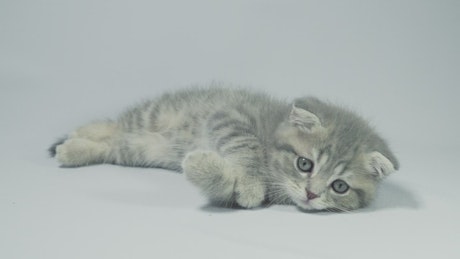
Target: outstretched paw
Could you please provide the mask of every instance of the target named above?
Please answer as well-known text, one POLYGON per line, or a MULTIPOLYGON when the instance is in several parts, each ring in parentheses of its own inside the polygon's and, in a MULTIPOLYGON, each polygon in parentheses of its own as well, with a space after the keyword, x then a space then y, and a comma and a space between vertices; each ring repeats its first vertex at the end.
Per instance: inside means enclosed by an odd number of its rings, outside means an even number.
POLYGON ((229 173, 229 168, 227 162, 217 153, 210 151, 202 151, 198 150, 190 153, 186 156, 182 163, 182 168, 185 175, 188 180, 201 189, 201 190, 210 200, 218 202, 225 202, 232 199, 235 180, 235 176, 229 173))
POLYGON ((65 166, 72 167, 76 166, 80 166, 102 162, 104 158, 108 151, 108 146, 105 144, 95 142, 85 139, 76 138, 74 139, 67 139, 64 143, 55 146, 55 156, 59 163, 65 166))
POLYGON ((235 200, 241 207, 248 208, 252 208, 260 206, 265 199, 265 188, 261 181, 257 178, 245 175, 244 169, 236 165, 230 163, 215 152, 211 151, 202 151, 194 151, 188 154, 183 161, 182 167, 187 179, 202 190, 211 200, 220 203, 231 203, 235 200))
POLYGON ((187 178, 188 179, 193 182, 202 180, 206 178, 210 178, 212 174, 213 175, 217 174, 221 174, 225 166, 225 162, 222 157, 218 154, 212 151, 203 151, 199 150, 188 153, 182 163, 182 168, 187 178))
POLYGON ((235 188, 236 202, 241 206, 245 208, 252 208, 257 207, 261 205, 265 199, 265 188, 263 184, 259 180, 252 177, 243 177, 238 180, 235 188))

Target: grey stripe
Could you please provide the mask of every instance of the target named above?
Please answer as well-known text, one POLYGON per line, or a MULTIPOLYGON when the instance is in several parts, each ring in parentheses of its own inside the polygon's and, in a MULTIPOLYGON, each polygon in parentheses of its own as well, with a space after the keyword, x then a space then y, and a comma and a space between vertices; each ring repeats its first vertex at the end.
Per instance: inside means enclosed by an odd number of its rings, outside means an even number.
POLYGON ((275 147, 280 150, 283 151, 290 153, 297 154, 297 153, 293 147, 293 146, 290 145, 286 143, 281 143, 283 144, 276 144, 276 146, 275 147))
POLYGON ((317 161, 321 161, 322 158, 325 153, 329 150, 329 146, 325 147, 327 148, 321 149, 319 150, 319 154, 317 160, 317 161))
POLYGON ((255 127, 257 124, 257 119, 246 109, 242 106, 240 106, 235 109, 240 113, 240 114, 246 117, 249 121, 251 126, 255 127))
POLYGON ((253 140, 244 139, 237 141, 235 143, 231 143, 234 145, 229 146, 222 150, 220 150, 228 154, 236 152, 241 152, 241 149, 244 149, 254 151, 261 148, 260 144, 253 140), (238 145, 239 142, 243 142, 239 144, 238 145))
POLYGON ((154 131, 157 129, 156 123, 157 125, 157 118, 159 111, 159 105, 155 104, 154 104, 153 108, 151 108, 149 116, 150 122, 148 126, 148 127, 154 131))
POLYGON ((237 132, 233 131, 228 134, 227 135, 220 138, 218 140, 216 144, 216 147, 219 149, 223 146, 229 143, 232 139, 244 137, 242 138, 249 138, 253 139, 255 137, 251 134, 246 134, 242 132, 237 132))
POLYGON ((219 111, 221 112, 217 112, 210 117, 210 121, 211 123, 215 121, 220 121, 218 120, 226 119, 230 117, 228 113, 227 112, 219 111))
POLYGON ((144 125, 144 121, 142 115, 143 115, 143 111, 144 109, 141 110, 139 107, 136 111, 136 120, 137 124, 136 125, 138 129, 142 129, 144 125))
POLYGON ((338 176, 340 176, 344 174, 348 169, 348 163, 344 161, 342 161, 338 163, 337 166, 334 167, 334 169, 339 168, 337 167, 341 166, 343 167, 339 173, 338 171, 338 176))
POLYGON ((212 131, 218 131, 224 128, 233 126, 234 127, 238 127, 241 129, 243 128, 247 130, 249 128, 244 123, 238 120, 234 119, 229 119, 227 120, 226 120, 217 124, 215 124, 211 127, 210 127, 212 131))

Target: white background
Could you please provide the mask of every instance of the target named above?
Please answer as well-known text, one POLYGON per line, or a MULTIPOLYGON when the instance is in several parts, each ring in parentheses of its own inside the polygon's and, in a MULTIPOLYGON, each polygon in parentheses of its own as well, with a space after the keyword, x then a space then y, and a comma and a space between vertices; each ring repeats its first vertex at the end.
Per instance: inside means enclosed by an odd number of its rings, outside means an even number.
POLYGON ((305 1, 197 0, 193 1, 1 0, 0 9, 0 258, 279 258, 459 258, 460 224, 458 163, 460 140, 459 106, 460 56, 460 1, 305 1), (103 165, 72 169, 60 168, 55 161, 47 157, 46 148, 58 137, 91 120, 115 116, 127 106, 170 90, 214 81, 263 90, 286 100, 305 95, 313 95, 349 106, 368 118, 390 142, 403 167, 382 185, 377 199, 371 207, 351 213, 302 213, 294 207, 280 206, 254 210, 237 210, 214 208, 179 174, 157 169, 132 168, 103 165))

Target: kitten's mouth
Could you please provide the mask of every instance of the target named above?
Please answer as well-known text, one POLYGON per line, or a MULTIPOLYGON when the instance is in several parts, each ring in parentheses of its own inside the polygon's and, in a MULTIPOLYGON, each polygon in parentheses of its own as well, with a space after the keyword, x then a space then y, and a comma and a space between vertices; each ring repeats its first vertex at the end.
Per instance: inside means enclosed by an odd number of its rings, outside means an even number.
POLYGON ((301 209, 307 211, 321 211, 325 209, 325 206, 319 201, 315 199, 311 199, 305 198, 306 199, 298 198, 292 198, 293 202, 301 209))
POLYGON ((319 210, 318 206, 315 206, 314 201, 309 199, 295 199, 294 201, 298 207, 299 207, 305 210, 319 210))

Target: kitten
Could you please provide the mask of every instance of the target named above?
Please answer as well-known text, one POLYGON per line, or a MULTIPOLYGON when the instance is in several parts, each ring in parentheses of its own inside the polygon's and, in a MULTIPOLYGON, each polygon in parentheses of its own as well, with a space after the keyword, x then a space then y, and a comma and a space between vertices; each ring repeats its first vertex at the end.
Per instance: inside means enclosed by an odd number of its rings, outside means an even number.
POLYGON ((213 202, 229 206, 238 205, 245 208, 259 207, 266 202, 272 204, 294 204, 305 210, 331 210, 346 211, 363 207, 369 204, 375 194, 376 188, 381 179, 398 169, 398 162, 384 140, 361 118, 349 111, 314 98, 300 98, 289 104, 260 93, 219 88, 185 90, 167 94, 129 109, 115 121, 110 120, 91 123, 78 129, 48 149, 64 167, 74 167, 100 163, 110 163, 130 166, 157 167, 180 171, 213 202))

